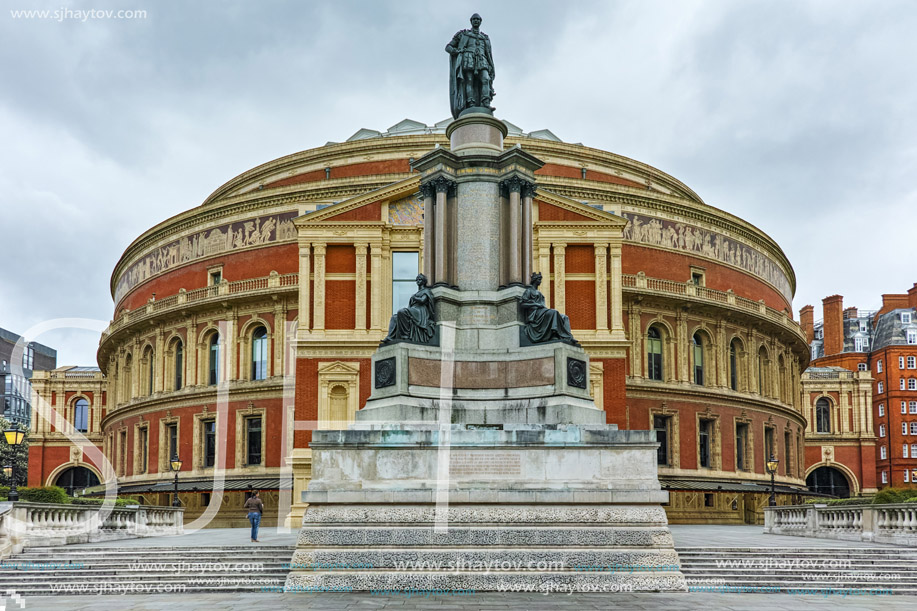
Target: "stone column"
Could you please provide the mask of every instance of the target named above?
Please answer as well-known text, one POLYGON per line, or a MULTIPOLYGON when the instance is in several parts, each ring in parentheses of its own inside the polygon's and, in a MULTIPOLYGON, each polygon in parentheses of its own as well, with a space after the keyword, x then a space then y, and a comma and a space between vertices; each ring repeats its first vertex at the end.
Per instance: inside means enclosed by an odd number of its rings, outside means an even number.
POLYGON ((313 329, 317 331, 324 331, 325 317, 325 264, 326 244, 314 244, 314 300, 313 329))
POLYGON ((643 365, 644 361, 643 352, 643 341, 641 325, 641 320, 642 312, 640 306, 632 303, 629 314, 630 335, 631 351, 631 372, 633 377, 640 378, 644 377, 644 370, 643 365))
POLYGON ((523 184, 522 195, 522 283, 528 285, 530 282, 530 278, 533 271, 533 222, 532 211, 535 188, 533 183, 527 182, 523 184))
POLYGON ((607 288, 607 244, 594 244, 595 270, 595 296, 596 318, 596 331, 605 333, 608 329, 608 311, 607 288))
POLYGON ((521 282, 522 278, 521 252, 520 201, 523 181, 517 177, 513 177, 502 183, 508 192, 509 205, 508 216, 508 235, 502 240, 505 247, 506 259, 503 263, 508 272, 506 280, 507 285, 521 282))
POLYGON ((677 370, 676 380, 683 382, 690 382, 691 378, 689 374, 689 346, 693 345, 688 337, 686 317, 685 313, 679 309, 676 316, 676 348, 677 370))
POLYGON ((610 283, 611 303, 610 307, 611 321, 611 331, 614 339, 622 340, 626 339, 623 317, 622 275, 621 244, 618 242, 610 245, 610 283))
MULTIPOLYGON (((382 330, 383 309, 382 304, 382 245, 378 243, 374 243, 370 245, 371 267, 371 330, 382 330)), ((426 266, 427 255, 433 255, 428 249, 425 253, 425 264, 426 266)))
POLYGON ((268 334, 273 355, 273 361, 271 373, 271 377, 282 375, 284 363, 283 361, 286 332, 286 321, 288 308, 287 299, 275 304, 274 313, 274 322, 272 331, 268 334))
POLYGON ((553 243, 554 257, 554 282, 553 284, 554 304, 553 308, 561 313, 565 313, 565 248, 566 244, 562 243, 553 243))
POLYGON ((716 374, 717 372, 717 386, 721 388, 725 388, 729 386, 730 365, 729 360, 730 355, 728 338, 725 329, 725 321, 721 319, 717 321, 716 331, 717 335, 714 341, 717 351, 716 374))
POLYGON ((552 307, 552 293, 550 289, 550 244, 546 244, 544 245, 540 245, 539 252, 539 268, 538 272, 544 276, 545 283, 541 292, 545 295, 546 307, 552 307))
POLYGON ((358 330, 366 330, 366 263, 367 243, 356 243, 354 246, 356 253, 356 276, 355 299, 355 328, 358 330))
POLYGON ((447 230, 446 223, 447 216, 446 207, 447 193, 454 183, 442 176, 432 181, 436 192, 434 217, 435 221, 434 250, 434 284, 450 284, 447 262, 449 255, 446 248, 447 242, 446 234, 447 230))
POLYGON ((298 306, 298 310, 299 328, 304 331, 310 331, 311 289, 310 283, 311 267, 311 247, 310 243, 301 243, 299 249, 299 272, 298 279, 299 283, 298 306))
POLYGON ((435 245, 434 229, 435 223, 434 201, 435 189, 432 184, 428 183, 421 186, 424 210, 423 215, 424 224, 423 233, 423 273, 427 278, 430 285, 434 284, 436 280, 434 275, 435 245))
POLYGON ((157 330, 155 341, 155 347, 152 356, 154 360, 153 373, 154 377, 153 386, 153 391, 159 393, 163 391, 165 386, 164 378, 165 376, 165 355, 164 330, 161 325, 157 330))

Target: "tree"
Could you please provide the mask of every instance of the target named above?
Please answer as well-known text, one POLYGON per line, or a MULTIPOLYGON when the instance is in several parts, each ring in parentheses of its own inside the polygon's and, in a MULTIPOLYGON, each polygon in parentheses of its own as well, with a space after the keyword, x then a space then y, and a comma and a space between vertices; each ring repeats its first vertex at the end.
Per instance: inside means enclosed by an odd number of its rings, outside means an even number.
MULTIPOLYGON (((17 486, 25 486, 27 482, 28 470, 28 436, 27 433, 21 444, 15 447, 11 447, 6 443, 5 436, 0 436, 0 467, 4 467, 10 465, 14 466, 15 476, 17 486)), ((0 429, 4 430, 8 429, 12 425, 6 419, 0 416, 0 429)), ((7 486, 11 484, 10 478, 6 477, 0 470, 0 485, 7 486)))

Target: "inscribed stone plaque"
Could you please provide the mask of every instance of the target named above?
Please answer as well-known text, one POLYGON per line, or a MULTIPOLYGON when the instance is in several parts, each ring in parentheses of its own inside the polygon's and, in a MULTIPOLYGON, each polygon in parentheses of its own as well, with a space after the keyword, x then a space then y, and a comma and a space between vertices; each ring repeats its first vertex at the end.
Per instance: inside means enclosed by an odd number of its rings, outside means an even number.
POLYGON ((477 305, 470 307, 471 320, 471 324, 476 326, 483 325, 489 325, 494 324, 493 316, 488 306, 477 305))
POLYGON ((450 455, 450 475, 455 477, 496 476, 521 476, 521 454, 517 452, 474 452, 452 451, 450 455))

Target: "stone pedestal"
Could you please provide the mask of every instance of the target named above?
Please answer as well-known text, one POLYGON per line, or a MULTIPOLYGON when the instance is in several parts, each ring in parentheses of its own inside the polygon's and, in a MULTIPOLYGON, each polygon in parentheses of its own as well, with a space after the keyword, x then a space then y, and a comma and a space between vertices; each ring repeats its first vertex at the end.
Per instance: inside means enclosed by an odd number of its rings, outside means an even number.
POLYGON ((416 162, 432 231, 428 233, 437 329, 431 344, 392 343, 381 347, 373 357, 373 391, 347 431, 314 431, 312 444, 313 478, 301 501, 308 503, 287 587, 301 590, 444 589, 556 591, 612 591, 623 586, 639 590, 686 590, 662 506, 669 496, 658 484, 654 432, 620 430, 608 423, 589 395, 588 356, 576 343, 526 341, 519 301, 523 269, 531 270, 532 237, 519 220, 531 217, 535 172, 543 163, 518 148, 501 151, 506 127, 490 115, 468 113, 447 128, 453 150, 436 149, 416 162))

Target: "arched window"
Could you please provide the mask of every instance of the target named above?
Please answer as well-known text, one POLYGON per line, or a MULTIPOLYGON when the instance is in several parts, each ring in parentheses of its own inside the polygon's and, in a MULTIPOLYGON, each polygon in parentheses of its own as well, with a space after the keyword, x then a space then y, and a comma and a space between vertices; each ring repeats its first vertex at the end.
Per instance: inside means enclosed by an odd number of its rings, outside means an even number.
POLYGON ((209 343, 209 366, 208 385, 215 385, 218 383, 219 371, 219 358, 220 338, 219 333, 213 333, 210 338, 209 343))
POLYGON ((704 385, 704 361, 703 338, 699 333, 695 333, 692 337, 692 341, 694 365, 694 383, 698 385, 704 385))
POLYGON ((177 340, 174 344, 173 350, 174 356, 174 390, 178 390, 182 388, 183 382, 183 345, 181 340, 177 340))
POLYGON ((53 485, 64 488, 71 496, 75 491, 99 485, 100 481, 94 472, 85 467, 70 467, 58 475, 53 485))
POLYGON ((662 342, 662 337, 659 331, 656 327, 650 327, 647 332, 647 348, 648 362, 647 377, 652 380, 663 380, 663 365, 662 342))
POLYGON ((83 432, 88 432, 89 428, 89 402, 84 398, 79 398, 74 402, 73 421, 73 425, 76 431, 83 432))
POLYGON ((264 326, 259 326, 254 331, 252 335, 251 358, 251 380, 264 380, 267 376, 267 331, 264 326))
POLYGON ((821 433, 831 433, 830 414, 830 401, 823 397, 817 400, 815 408, 816 414, 816 432, 821 433))
POLYGON ((738 359, 739 347, 737 344, 737 340, 733 340, 730 344, 729 362, 730 370, 730 388, 736 392, 738 389, 738 359))

